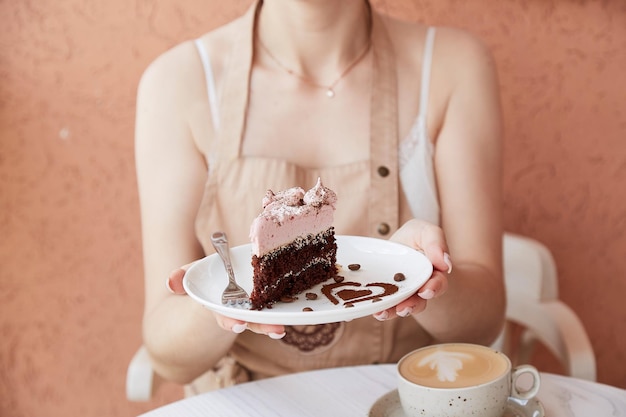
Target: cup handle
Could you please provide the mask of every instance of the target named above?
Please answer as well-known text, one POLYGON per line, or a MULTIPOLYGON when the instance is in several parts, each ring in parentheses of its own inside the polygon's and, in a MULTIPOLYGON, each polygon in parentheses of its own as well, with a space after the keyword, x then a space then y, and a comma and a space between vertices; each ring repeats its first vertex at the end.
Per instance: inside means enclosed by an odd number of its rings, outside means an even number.
POLYGON ((539 373, 537 369, 531 365, 520 365, 515 367, 511 375, 512 382, 511 389, 511 397, 522 400, 527 400, 531 399, 536 396, 539 390, 540 386, 540 377, 539 373), (528 374, 532 375, 533 381, 532 385, 529 389, 525 390, 519 390, 517 384, 517 379, 524 374, 528 374))

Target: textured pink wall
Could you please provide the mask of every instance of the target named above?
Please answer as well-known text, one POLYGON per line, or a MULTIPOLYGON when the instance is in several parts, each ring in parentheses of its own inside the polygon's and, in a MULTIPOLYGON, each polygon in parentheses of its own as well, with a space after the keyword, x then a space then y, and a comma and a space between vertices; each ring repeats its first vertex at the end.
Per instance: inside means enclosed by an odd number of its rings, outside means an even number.
MULTIPOLYGON (((0 262, 0 416, 110 416, 134 415, 179 397, 180 389, 166 384, 150 404, 128 404, 123 396, 126 364, 140 343, 142 279, 138 210, 134 176, 133 147, 134 100, 137 82, 144 67, 158 54, 179 41, 196 36, 238 14, 250 1, 187 0, 184 5, 174 0, 111 0, 103 3, 84 0, 0 1, 0 262)), ((414 19, 465 27, 483 37, 492 46, 500 71, 506 129, 505 207, 507 229, 538 238, 551 248, 558 263, 562 298, 582 317, 597 353, 600 381, 626 388, 626 310, 623 299, 626 289, 626 76, 626 3, 622 0, 585 1, 581 0, 389 0, 374 2, 391 13, 414 19)))

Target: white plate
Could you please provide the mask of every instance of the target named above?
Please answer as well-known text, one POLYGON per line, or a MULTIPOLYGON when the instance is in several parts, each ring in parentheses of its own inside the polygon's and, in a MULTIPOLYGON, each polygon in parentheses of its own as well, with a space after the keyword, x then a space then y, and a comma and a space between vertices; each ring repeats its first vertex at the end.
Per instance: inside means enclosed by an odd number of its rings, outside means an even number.
MULTIPOLYGON (((378 399, 374 404, 370 410, 369 417, 405 417, 405 414, 401 406, 399 396, 397 390, 393 390, 378 399)), ((507 403, 507 407, 502 417, 545 417, 545 412, 543 406, 537 398, 526 401, 524 405, 516 400, 509 399, 507 403)))
MULTIPOLYGON (((358 284, 351 289, 362 290, 371 290, 377 294, 383 288, 373 285, 366 288, 366 284, 389 283, 398 286, 398 291, 391 295, 387 295, 376 301, 353 302, 353 307, 346 307, 344 301, 337 297, 339 304, 334 304, 320 291, 323 285, 334 283, 331 279, 306 291, 318 294, 317 300, 307 300, 304 294, 300 294, 295 302, 287 303, 280 302, 273 305, 271 309, 255 310, 221 304, 221 295, 228 281, 224 266, 220 258, 215 254, 206 257, 192 265, 184 276, 183 285, 188 294, 194 299, 208 308, 225 316, 254 323, 293 325, 310 325, 346 321, 373 314, 396 305, 416 292, 431 277, 433 266, 423 254, 405 245, 375 238, 348 236, 336 236, 338 248, 337 261, 342 267, 339 274, 345 278, 343 283, 352 282, 358 284), (394 274, 402 272, 407 279, 399 282, 394 281, 394 274), (355 272, 348 269, 348 264, 359 264, 361 268, 355 272), (303 311, 307 306, 314 311, 303 311)), ((231 260, 238 283, 250 294, 252 287, 251 244, 231 248, 231 260)), ((341 286, 337 291, 350 288, 341 286)))

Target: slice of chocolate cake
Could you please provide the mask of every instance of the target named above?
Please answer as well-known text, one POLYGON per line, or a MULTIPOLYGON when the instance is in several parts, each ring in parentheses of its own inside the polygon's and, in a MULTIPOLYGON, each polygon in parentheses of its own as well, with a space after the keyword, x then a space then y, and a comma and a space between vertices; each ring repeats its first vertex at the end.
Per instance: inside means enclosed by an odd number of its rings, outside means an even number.
POLYGON ((253 309, 261 309, 279 301, 291 298, 303 291, 337 275, 336 264, 337 246, 335 240, 333 224, 333 214, 337 197, 335 192, 323 186, 319 178, 317 184, 312 189, 305 193, 302 188, 296 187, 275 193, 269 189, 263 199, 263 210, 251 225, 250 237, 252 244, 253 288, 250 298, 253 309))

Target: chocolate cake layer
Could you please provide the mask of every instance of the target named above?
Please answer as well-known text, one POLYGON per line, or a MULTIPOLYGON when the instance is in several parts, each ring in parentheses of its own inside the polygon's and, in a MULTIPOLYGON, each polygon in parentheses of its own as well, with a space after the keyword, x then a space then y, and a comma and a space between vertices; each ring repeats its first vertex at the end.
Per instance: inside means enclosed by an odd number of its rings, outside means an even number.
POLYGON ((254 289, 250 297, 252 309, 261 309, 287 297, 293 297, 311 287, 337 275, 337 271, 335 266, 337 249, 333 228, 332 227, 321 233, 297 238, 294 242, 283 246, 261 257, 253 255, 252 264, 254 271, 254 289))

